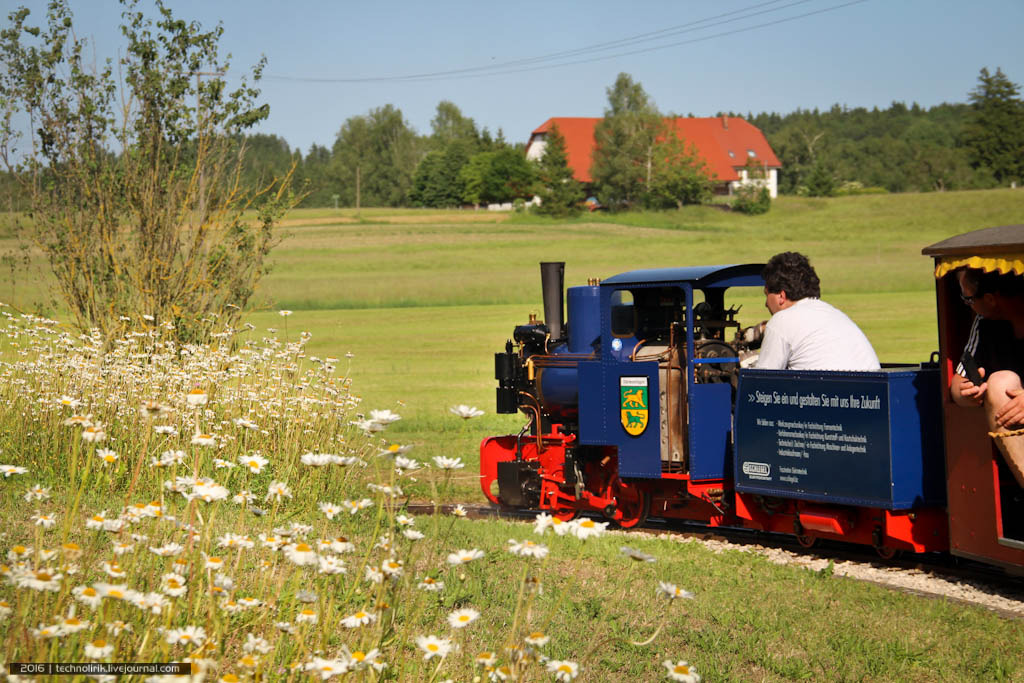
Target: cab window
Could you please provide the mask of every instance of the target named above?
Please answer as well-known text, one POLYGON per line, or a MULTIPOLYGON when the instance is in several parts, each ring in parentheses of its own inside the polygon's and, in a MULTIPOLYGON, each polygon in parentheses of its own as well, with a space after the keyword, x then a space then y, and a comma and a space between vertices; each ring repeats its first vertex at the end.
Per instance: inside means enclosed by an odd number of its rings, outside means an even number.
POLYGON ((630 337, 634 335, 635 329, 635 317, 634 300, 632 292, 628 290, 618 290, 612 293, 610 310, 611 318, 611 330, 614 337, 630 337))

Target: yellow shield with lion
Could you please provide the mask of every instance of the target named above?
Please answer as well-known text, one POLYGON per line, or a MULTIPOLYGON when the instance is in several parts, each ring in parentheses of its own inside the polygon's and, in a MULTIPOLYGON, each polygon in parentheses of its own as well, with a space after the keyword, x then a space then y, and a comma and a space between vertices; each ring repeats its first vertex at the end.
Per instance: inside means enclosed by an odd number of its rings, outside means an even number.
POLYGON ((648 424, 649 412, 648 377, 620 377, 620 415, 621 423, 626 432, 633 436, 638 436, 644 432, 648 424))

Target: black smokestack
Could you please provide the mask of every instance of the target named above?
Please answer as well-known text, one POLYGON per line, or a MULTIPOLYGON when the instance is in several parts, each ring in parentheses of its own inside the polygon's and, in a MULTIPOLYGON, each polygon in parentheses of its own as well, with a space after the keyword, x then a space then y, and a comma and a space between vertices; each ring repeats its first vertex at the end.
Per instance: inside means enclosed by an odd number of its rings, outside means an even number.
POLYGON ((564 324, 563 301, 564 280, 564 262, 540 262, 545 322, 549 330, 551 340, 560 340, 564 338, 563 328, 564 324))

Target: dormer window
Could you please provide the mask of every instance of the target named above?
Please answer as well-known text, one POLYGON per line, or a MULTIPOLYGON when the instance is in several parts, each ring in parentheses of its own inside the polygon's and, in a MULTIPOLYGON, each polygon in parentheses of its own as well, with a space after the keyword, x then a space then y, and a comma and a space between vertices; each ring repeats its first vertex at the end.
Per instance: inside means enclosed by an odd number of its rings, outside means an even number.
POLYGON ((755 158, 756 156, 756 152, 751 149, 747 149, 747 154, 749 158, 755 158))
POLYGON ((732 150, 728 150, 728 154, 730 158, 735 158, 735 155, 733 151, 732 150))

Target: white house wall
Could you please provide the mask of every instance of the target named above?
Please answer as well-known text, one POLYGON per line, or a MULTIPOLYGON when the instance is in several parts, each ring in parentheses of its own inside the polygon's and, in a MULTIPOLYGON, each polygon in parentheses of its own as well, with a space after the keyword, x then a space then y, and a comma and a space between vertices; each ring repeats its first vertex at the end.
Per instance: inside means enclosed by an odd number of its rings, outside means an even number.
POLYGON ((754 179, 748 178, 747 170, 744 167, 736 170, 740 176, 740 180, 729 182, 729 188, 730 194, 735 193, 742 185, 766 186, 769 190, 770 196, 774 200, 778 195, 778 169, 772 168, 768 169, 768 177, 765 179, 754 179))

